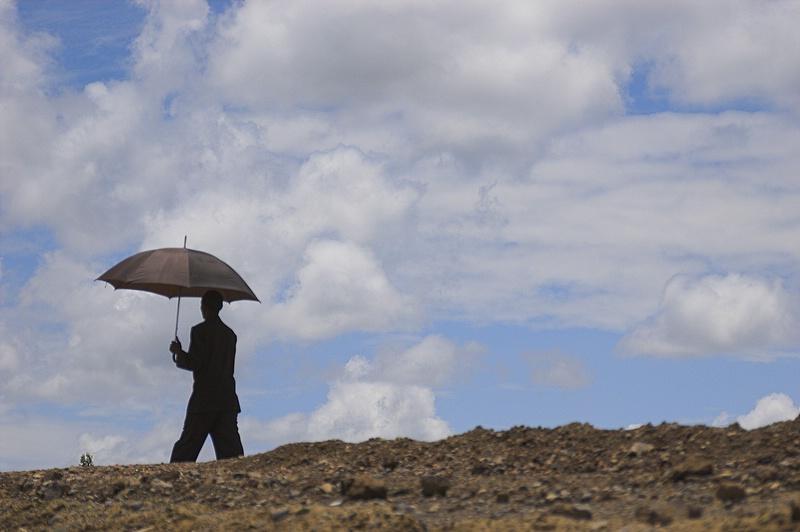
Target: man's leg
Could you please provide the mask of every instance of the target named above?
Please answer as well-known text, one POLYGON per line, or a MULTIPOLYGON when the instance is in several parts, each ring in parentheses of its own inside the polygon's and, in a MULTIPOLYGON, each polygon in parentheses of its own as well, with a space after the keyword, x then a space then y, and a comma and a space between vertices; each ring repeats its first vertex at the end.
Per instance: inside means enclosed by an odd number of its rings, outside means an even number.
POLYGON ((187 411, 182 433, 178 441, 174 445, 169 463, 182 462, 195 462, 200 452, 208 434, 213 414, 201 413, 188 413, 187 411))
POLYGON ((238 413, 234 412, 219 412, 215 422, 210 432, 217 459, 222 459, 243 456, 244 453, 238 429, 238 425, 237 421, 238 413))

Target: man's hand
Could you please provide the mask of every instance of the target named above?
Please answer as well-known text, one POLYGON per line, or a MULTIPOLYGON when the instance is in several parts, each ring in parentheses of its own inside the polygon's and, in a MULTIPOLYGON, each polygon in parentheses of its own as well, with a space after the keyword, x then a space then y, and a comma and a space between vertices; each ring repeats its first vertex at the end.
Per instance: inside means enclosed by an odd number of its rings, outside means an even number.
POLYGON ((178 353, 182 352, 182 346, 180 340, 176 337, 174 341, 171 342, 169 350, 173 355, 177 355, 178 353))

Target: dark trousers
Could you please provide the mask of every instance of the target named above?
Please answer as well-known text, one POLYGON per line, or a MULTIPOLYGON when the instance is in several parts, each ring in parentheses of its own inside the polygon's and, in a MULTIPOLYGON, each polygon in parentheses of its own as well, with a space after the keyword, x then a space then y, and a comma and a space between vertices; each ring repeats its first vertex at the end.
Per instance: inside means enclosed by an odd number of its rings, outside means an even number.
POLYGON ((174 445, 171 456, 170 462, 195 462, 209 433, 218 459, 230 458, 244 455, 242 444, 238 431, 237 412, 219 412, 209 412, 193 413, 187 412, 181 436, 174 445))

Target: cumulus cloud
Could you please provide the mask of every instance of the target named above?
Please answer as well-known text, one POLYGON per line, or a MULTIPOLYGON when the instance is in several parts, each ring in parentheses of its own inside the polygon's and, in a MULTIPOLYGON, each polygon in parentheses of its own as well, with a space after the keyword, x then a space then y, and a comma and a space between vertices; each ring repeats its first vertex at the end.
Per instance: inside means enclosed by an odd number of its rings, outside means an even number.
POLYGON ((162 400, 176 400, 180 391, 170 384, 171 362, 167 349, 167 341, 173 332, 167 327, 175 307, 165 299, 137 292, 117 291, 93 280, 98 273, 60 251, 45 256, 40 268, 20 293, 19 303, 12 312, 2 308, 3 320, 16 329, 3 344, 4 364, 15 370, 0 383, 0 394, 15 400, 40 399, 67 403, 115 400, 132 408, 148 395, 160 396, 162 400))
POLYGON ((77 465, 80 455, 78 451, 77 440, 80 429, 71 423, 50 419, 30 418, 24 419, 12 416, 0 417, 0 428, 4 436, 0 440, 0 470, 13 470, 38 469, 44 466, 64 467, 70 465, 77 465))
POLYGON ((537 385, 568 389, 577 389, 586 387, 591 383, 591 377, 589 371, 580 359, 557 351, 538 353, 527 353, 524 357, 531 368, 531 380, 537 385))
POLYGON ((773 423, 795 419, 800 413, 800 409, 787 394, 780 393, 773 393, 758 400, 754 408, 747 414, 737 417, 736 421, 745 429, 750 430, 768 425, 773 423))
MULTIPOLYGON (((525 142, 541 139, 542 135, 588 118, 604 116, 621 108, 614 75, 604 63, 546 32, 550 6, 523 6, 516 2, 499 2, 490 6, 477 2, 445 2, 434 4, 406 2, 375 5, 347 0, 336 0, 320 11, 316 2, 245 3, 222 21, 210 63, 211 78, 228 100, 259 109, 330 109, 335 130, 342 130, 357 120, 366 131, 377 133, 373 139, 356 131, 345 133, 348 143, 357 138, 371 149, 404 153, 410 148, 459 151, 478 150, 489 155, 480 144, 488 142, 519 153, 525 142), (409 133, 411 141, 423 146, 408 146, 409 133)), ((501 157, 493 157, 495 164, 503 162, 501 157)))
POLYGON ((329 391, 326 403, 312 413, 308 419, 308 434, 312 440, 337 438, 349 441, 360 441, 373 437, 393 438, 403 436, 427 441, 440 439, 450 434, 450 430, 446 422, 435 415, 435 396, 432 390, 416 385, 399 385, 388 382, 355 382, 335 383, 329 391))
POLYGON ((666 356, 683 356, 724 353, 755 357, 767 357, 789 347, 797 338, 795 328, 797 316, 794 300, 778 278, 771 280, 735 274, 724 276, 707 276, 697 279, 677 276, 667 284, 658 313, 648 321, 636 327, 620 341, 620 346, 625 352, 666 356))
POLYGON ((404 327, 414 315, 411 300, 397 292, 391 285, 375 259, 367 252, 354 244, 334 241, 317 241, 310 245, 306 254, 307 263, 298 271, 296 284, 292 288, 285 303, 276 304, 266 321, 281 331, 286 331, 299 338, 318 338, 330 336, 350 330, 395 330, 404 327))
POLYGON ((729 425, 731 421, 729 420, 731 419, 730 415, 727 411, 723 411, 715 417, 710 424, 713 427, 723 427, 729 425))
POLYGON ((125 443, 125 438, 118 435, 107 435, 99 438, 87 433, 79 435, 79 447, 84 450, 93 457, 93 463, 97 460, 98 465, 100 463, 99 458, 105 460, 107 456, 111 454, 123 444, 125 443))
MULTIPOLYGON (((84 416, 70 419, 47 415, 19 416, 0 412, 0 428, 5 436, 0 441, 0 470, 26 470, 53 467, 77 466, 81 455, 88 452, 96 465, 143 463, 162 463, 168 461, 170 449, 180 433, 179 420, 158 419, 147 429, 137 431, 109 419, 84 416)), ((207 459, 214 456, 205 448, 200 458, 207 459)))
POLYGON ((783 393, 773 393, 759 399, 753 409, 746 414, 740 415, 734 419, 728 412, 721 412, 712 422, 712 426, 721 427, 726 426, 735 421, 743 428, 747 430, 751 430, 763 427, 778 422, 794 420, 800 413, 800 409, 789 396, 783 393))
MULTIPOLYGON (((319 238, 354 242, 375 260, 398 293, 412 297, 428 315, 625 329, 649 310, 663 280, 679 272, 697 272, 708 254, 733 270, 742 261, 760 261, 746 266, 788 268, 797 257, 782 244, 798 230, 784 218, 798 203, 794 191, 799 138, 793 125, 775 115, 758 113, 620 118, 619 94, 632 49, 645 56, 659 49, 633 21, 669 20, 661 39, 669 40, 686 19, 705 20, 689 2, 672 10, 610 2, 587 12, 559 3, 521 4, 399 4, 382 8, 343 0, 324 17, 308 3, 236 3, 218 20, 201 1, 174 5, 148 4, 148 20, 135 48, 131 81, 93 84, 65 99, 48 99, 33 112, 52 127, 36 141, 49 156, 19 163, 25 172, 9 183, 7 211, 13 223, 45 223, 57 232, 63 245, 84 251, 177 245, 186 232, 196 247, 211 248, 238 265, 262 298, 281 295, 307 265, 309 245, 319 238), (374 31, 387 16, 410 39, 374 31), (354 54, 332 53, 331 39, 307 37, 332 33, 354 54), (403 67, 388 69, 379 57, 404 57, 403 67), (612 22, 609 34, 596 32, 598 18, 612 22)), ((312 326, 324 336, 332 328, 312 326)))
MULTIPOLYGON (((675 100, 692 104, 716 104, 743 99, 766 101, 798 109, 800 99, 788 88, 800 82, 800 66, 784 52, 795 38, 795 30, 791 22, 800 16, 800 7, 793 2, 764 3, 751 0, 740 0, 732 4, 715 2, 699 4, 691 2, 679 3, 679 11, 688 10, 691 16, 682 16, 680 21, 689 24, 681 28, 684 39, 669 39, 656 57, 656 67, 652 75, 652 86, 667 89, 675 100)), ((677 34, 678 28, 673 26, 672 30, 677 34)))
MULTIPOLYGON (((44 413, 23 416, 0 410, 0 430, 5 435, 0 441, 0 471, 36 469, 77 466, 82 454, 89 453, 95 465, 154 463, 168 462, 173 444, 180 436, 183 412, 177 408, 165 413, 150 413, 137 419, 136 427, 130 425, 130 411, 126 413, 127 420, 122 419, 116 406, 112 415, 100 415, 87 411, 72 417, 44 413)), ((214 460, 214 452, 209 440, 199 455, 199 461, 214 460)))
MULTIPOLYGON (((545 156, 533 165, 526 179, 490 181, 469 185, 455 178, 441 179, 458 166, 443 160, 420 202, 419 233, 431 237, 409 243, 414 255, 427 257, 423 263, 404 266, 399 273, 413 275, 412 285, 427 293, 427 304, 446 315, 465 314, 474 319, 527 320, 537 323, 624 329, 651 313, 666 280, 678 273, 701 275, 712 261, 719 269, 753 271, 771 269, 791 277, 797 254, 782 243, 796 237, 797 225, 783 219, 797 200, 797 182, 792 176, 799 159, 792 151, 800 139, 790 121, 764 114, 727 113, 715 116, 685 116, 669 114, 625 118, 553 139, 545 156), (772 160, 769 171, 755 172, 740 162, 758 154, 772 160)), ((434 170, 421 169, 422 176, 434 170)))
MULTIPOLYGON (((3 321, 0 321, 0 337, 4 338, 0 343, 0 375, 4 372, 11 372, 18 369, 20 362, 19 346, 16 345, 18 341, 3 321)), ((2 397, 1 392, 0 397, 2 397)))
MULTIPOLYGON (((119 426, 120 433, 107 433, 108 427, 101 427, 96 422, 90 431, 82 432, 78 435, 76 447, 80 454, 87 452, 92 455, 93 463, 97 465, 152 463, 163 463, 168 462, 173 444, 180 435, 180 424, 178 419, 171 420, 163 419, 156 420, 148 429, 138 432, 119 426)), ((215 458, 211 446, 206 444, 198 457, 199 462, 215 458)))
POLYGON ((19 358, 16 350, 13 346, 6 342, 0 343, 0 371, 9 371, 17 369, 19 365, 19 358))
POLYGON ((291 441, 314 441, 337 439, 354 442, 376 437, 386 438, 407 437, 428 441, 444 438, 451 433, 448 423, 437 416, 435 409, 436 387, 455 377, 461 369, 458 365, 471 362, 480 350, 480 346, 470 344, 460 347, 440 336, 429 336, 409 348, 399 352, 386 352, 372 359, 357 355, 350 358, 330 386, 325 403, 310 413, 294 413, 266 422, 261 422, 253 418, 243 418, 242 430, 249 438, 266 445, 274 445, 291 441))
POLYGON ((444 385, 462 369, 472 364, 480 351, 480 346, 471 344, 461 348, 440 335, 431 335, 402 353, 397 353, 390 351, 379 354, 374 363, 362 368, 363 376, 372 375, 377 378, 400 384, 415 384, 431 387, 438 387, 444 385))

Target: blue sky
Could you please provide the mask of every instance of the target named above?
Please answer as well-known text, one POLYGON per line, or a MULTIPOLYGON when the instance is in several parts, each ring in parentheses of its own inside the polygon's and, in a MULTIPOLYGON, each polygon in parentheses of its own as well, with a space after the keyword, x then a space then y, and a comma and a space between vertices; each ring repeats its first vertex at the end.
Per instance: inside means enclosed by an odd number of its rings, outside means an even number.
MULTIPOLYGON (((101 463, 164 462, 179 432, 192 378, 172 366, 167 352, 176 302, 146 294, 116 291, 92 280, 115 262, 138 250, 182 244, 217 254, 243 274, 263 302, 227 305, 222 316, 238 333, 237 383, 243 407, 240 422, 246 453, 261 452, 290 441, 407 436, 430 441, 475 427, 553 426, 580 420, 606 429, 666 421, 754 427, 796 416, 800 245, 799 47, 792 23, 800 13, 799 2, 424 2, 295 1, 291 2, 0 2, 0 431, 0 470, 74 465, 85 451, 101 463)), ((196 300, 182 306, 180 337, 200 318, 196 300)))

